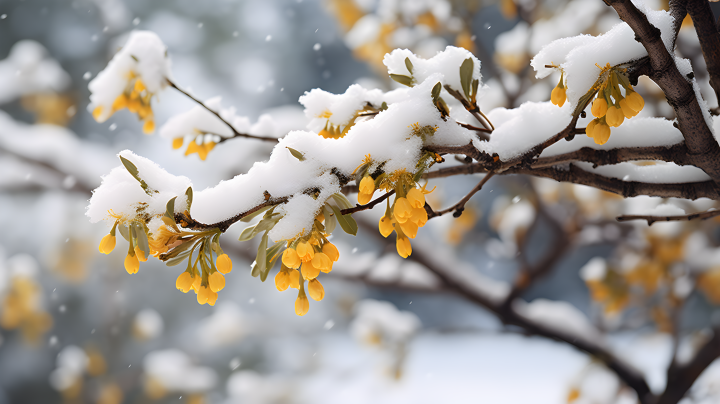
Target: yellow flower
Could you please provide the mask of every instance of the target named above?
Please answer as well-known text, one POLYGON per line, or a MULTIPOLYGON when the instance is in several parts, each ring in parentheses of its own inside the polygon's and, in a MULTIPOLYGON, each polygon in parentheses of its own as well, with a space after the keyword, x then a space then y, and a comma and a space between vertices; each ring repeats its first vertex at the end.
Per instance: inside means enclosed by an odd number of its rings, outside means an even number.
POLYGON ((412 248, 410 242, 408 238, 399 234, 398 233, 396 244, 398 254, 404 258, 407 258, 412 252, 412 248))
POLYGON ((296 300, 295 305, 295 311, 298 316, 303 316, 308 313, 309 307, 309 302, 305 293, 303 289, 301 289, 296 300))
POLYGON ((137 256, 138 255, 130 255, 129 252, 124 261, 124 266, 126 270, 129 274, 134 274, 138 272, 139 268, 139 262, 137 256))
POLYGON ((613 127, 617 127, 622 124, 624 120, 624 116, 620 107, 616 105, 609 107, 606 115, 606 119, 607 125, 613 127))
POLYGON ((232 262, 228 255, 226 254, 222 254, 216 258, 216 266, 219 272, 226 274, 232 271, 232 262))
POLYGON ((306 241, 300 241, 296 247, 296 251, 298 256, 302 262, 306 262, 311 261, 314 257, 315 253, 312 245, 311 245, 306 241))
POLYGON ((177 137, 179 138, 174 138, 172 144, 172 148, 176 150, 182 147, 184 143, 184 138, 182 137, 177 137))
POLYGON ((559 107, 563 106, 566 100, 566 90, 563 83, 564 73, 561 73, 560 80, 556 87, 552 90, 551 95, 551 102, 559 107))
POLYGON ((424 207, 419 207, 421 208, 414 208, 412 211, 412 215, 410 219, 410 221, 414 222, 418 227, 422 227, 427 223, 428 219, 427 211, 426 211, 424 207))
POLYGON ((591 108, 591 113, 592 111, 593 116, 598 117, 598 118, 603 116, 607 113, 608 107, 607 102, 605 98, 599 97, 594 100, 594 101, 591 108))
POLYGON ((113 250, 116 244, 116 238, 115 236, 111 234, 107 234, 107 235, 103 237, 99 246, 99 251, 102 253, 106 254, 110 254, 113 250))
POLYGON ((392 219, 388 216, 382 216, 379 222, 379 230, 382 235, 386 238, 392 233, 394 229, 392 223, 392 219))
POLYGON ((600 119, 594 119, 589 123, 587 124, 586 129, 586 135, 591 138, 593 138, 593 136, 592 134, 596 125, 598 124, 599 120, 600 119))
POLYGON ((324 297, 324 289, 321 283, 317 279, 313 279, 308 282, 308 292, 311 298, 316 301, 321 301, 324 297))
POLYGON ((103 108, 102 106, 98 106, 93 110, 92 114, 93 118, 98 122, 103 112, 103 108))
POLYGON ((290 269, 289 280, 289 287, 296 289, 300 289, 300 273, 297 269, 292 269, 291 271, 290 269))
POLYGON ((219 295, 215 292, 210 291, 212 292, 211 293, 208 298, 207 303, 208 305, 213 306, 214 306, 217 300, 218 296, 219 295))
POLYGON ((401 197, 395 200, 395 204, 393 213, 396 221, 399 223, 404 223, 412 217, 412 206, 407 198, 401 197))
POLYGON ((601 145, 605 144, 608 140, 610 136, 611 132, 610 127, 606 124, 600 121, 594 128, 592 133, 594 140, 596 144, 601 145))
POLYGON ((296 250, 291 248, 287 248, 283 253, 282 258, 282 263, 289 268, 295 269, 299 268, 302 261, 301 260, 296 250))
POLYGON ((339 257, 339 252, 336 247, 331 243, 327 242, 329 243, 324 244, 322 248, 322 252, 326 255, 334 262, 338 261, 339 257))
POLYGON ((637 115, 639 111, 637 111, 631 108, 628 103, 627 98, 624 98, 620 100, 619 104, 623 114, 625 118, 629 119, 637 115))
POLYGON ((201 287, 202 277, 200 274, 194 274, 193 277, 192 289, 194 290, 196 294, 197 294, 201 287))
POLYGON ((629 107, 638 112, 644 108, 644 101, 643 97, 638 94, 637 92, 633 91, 627 91, 626 96, 627 102, 629 107))
POLYGON ((320 272, 320 268, 313 265, 313 261, 307 261, 309 262, 304 262, 301 269, 303 278, 306 279, 312 279, 316 278, 319 274, 320 272))
POLYGON ((208 280, 210 289, 214 292, 217 292, 221 290, 225 287, 225 279, 223 275, 219 272, 215 272, 210 275, 208 280))
POLYGON ((412 188, 407 195, 407 199, 413 208, 420 208, 424 207, 426 201, 424 195, 423 191, 417 188, 412 188))
POLYGON ((312 261, 312 265, 317 268, 322 272, 327 273, 332 270, 333 261, 324 253, 320 252, 321 253, 316 253, 312 261))
POLYGON ((206 142, 199 146, 196 141, 191 141, 188 146, 185 153, 185 156, 188 156, 194 153, 197 153, 199 158, 203 161, 206 159, 209 152, 213 149, 216 144, 215 142, 206 142))
POLYGON ((370 201, 375 190, 375 185, 374 180, 369 176, 365 176, 361 181, 359 185, 358 201, 361 205, 365 205, 370 201))
POLYGON ((136 246, 134 250, 135 250, 135 255, 141 263, 142 262, 146 262, 147 260, 147 258, 144 253, 143 250, 136 246))
POLYGON ((177 278, 176 283, 176 288, 186 294, 192 287, 194 280, 191 273, 186 271, 181 273, 179 277, 177 278))
POLYGON ((205 286, 200 286, 199 290, 197 292, 197 300, 199 304, 203 305, 208 302, 214 292, 209 288, 205 286))
POLYGON ((417 234, 418 230, 418 225, 410 220, 409 220, 404 223, 399 224, 401 228, 403 233, 405 234, 410 238, 415 238, 417 234))
POLYGON ((153 120, 149 119, 144 122, 143 127, 143 133, 148 134, 152 134, 155 130, 155 124, 153 120))
POLYGON ((275 284, 278 291, 285 291, 290 285, 290 273, 284 266, 278 273, 275 278, 275 284))

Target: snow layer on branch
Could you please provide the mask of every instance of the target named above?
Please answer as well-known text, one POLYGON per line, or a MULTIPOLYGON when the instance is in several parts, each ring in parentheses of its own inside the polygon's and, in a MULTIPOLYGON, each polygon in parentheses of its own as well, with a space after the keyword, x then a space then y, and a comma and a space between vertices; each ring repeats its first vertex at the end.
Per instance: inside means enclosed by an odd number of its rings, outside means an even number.
POLYGON ((465 59, 471 58, 473 62, 473 70, 472 79, 479 79, 479 88, 482 88, 482 76, 480 72, 480 61, 470 52, 465 49, 451 46, 447 46, 444 51, 429 59, 424 59, 417 56, 407 49, 395 49, 390 53, 385 55, 383 62, 387 67, 390 74, 396 74, 408 76, 412 76, 417 83, 423 82, 434 74, 441 73, 444 78, 442 83, 449 85, 455 90, 462 91, 459 69, 465 59), (408 71, 405 61, 408 57, 413 66, 413 72, 408 71))
MULTIPOLYGON (((167 139, 173 139, 182 137, 192 141, 200 134, 211 134, 226 138, 233 137, 233 132, 227 125, 202 106, 198 105, 187 111, 172 117, 160 128, 160 136, 167 139)), ((278 132, 276 123, 267 113, 260 116, 257 123, 252 124, 248 118, 237 116, 234 107, 228 108, 222 108, 221 97, 215 97, 205 101, 205 105, 214 111, 218 112, 223 119, 231 124, 238 132, 258 136, 280 137, 287 132, 278 132)))
POLYGON ((580 337, 589 341, 598 341, 601 334, 589 321, 585 315, 574 306, 569 303, 562 301, 553 301, 545 299, 537 299, 529 303, 526 303, 520 300, 513 301, 513 306, 518 313, 527 318, 535 321, 545 326, 549 326, 565 333, 580 337))
POLYGON ((149 227, 152 233, 162 222, 158 219, 166 212, 166 203, 175 196, 175 212, 182 212, 187 209, 187 199, 185 195, 186 189, 192 185, 189 179, 183 176, 175 176, 168 173, 150 160, 136 155, 129 150, 125 150, 118 154, 133 163, 138 168, 138 175, 147 185, 149 189, 149 194, 144 191, 140 184, 128 171, 122 164, 114 169, 102 179, 102 184, 93 192, 86 214, 93 223, 109 218, 109 212, 121 217, 123 221, 130 220, 140 214, 144 214, 156 219, 149 227))
MULTIPOLYGON (((597 145, 593 139, 581 134, 577 135, 571 142, 562 141, 555 143, 543 151, 540 157, 547 157, 572 152, 587 147, 598 150, 608 150, 621 148, 663 146, 669 147, 684 142, 681 131, 673 126, 673 122, 663 118, 644 118, 637 117, 626 120, 621 126, 611 128, 611 136, 605 145, 597 145)), ((580 121, 591 121, 590 117, 580 121)), ((585 123, 579 123, 578 127, 583 127, 585 123)))
POLYGON ((654 165, 648 166, 640 166, 627 162, 606 166, 592 167, 592 163, 580 162, 572 163, 585 171, 592 172, 606 177, 620 179, 627 182, 664 183, 688 183, 709 181, 710 177, 703 171, 699 168, 692 166, 679 166, 673 163, 665 162, 658 162, 654 165))
MULTIPOLYGON (((99 177, 111 168, 107 161, 112 154, 104 148, 79 141, 75 134, 65 128, 53 125, 30 125, 14 120, 4 112, 0 110, 0 147, 20 157, 45 163, 72 177, 72 182, 78 181, 89 187, 93 187, 97 185, 99 177)), ((10 174, 9 170, 3 172, 2 182, 8 182, 10 174)), ((58 182, 58 187, 62 184, 58 182)))
POLYGON ((327 121, 335 125, 344 125, 348 123, 357 111, 361 111, 367 102, 379 108, 383 101, 388 101, 386 98, 388 94, 394 93, 402 97, 406 96, 404 88, 387 94, 378 89, 368 90, 357 84, 353 84, 342 94, 333 94, 317 88, 307 92, 299 98, 299 102, 305 107, 304 111, 307 117, 315 120, 311 124, 311 129, 319 131, 327 121), (317 123, 322 123, 318 127, 317 123))
POLYGON ((559 108, 549 102, 526 102, 516 109, 496 108, 488 113, 488 118, 492 121, 496 128, 489 141, 481 141, 474 137, 473 145, 480 151, 490 154, 497 153, 501 161, 506 161, 518 157, 529 151, 535 146, 552 137, 566 127, 569 123, 571 118, 570 114, 571 110, 569 105, 559 108))
POLYGON ((102 106, 102 112, 97 119, 101 122, 107 119, 113 112, 112 105, 116 98, 125 92, 127 86, 133 75, 140 79, 151 94, 155 94, 167 86, 167 79, 172 79, 170 70, 171 64, 165 46, 155 33, 148 31, 133 31, 124 47, 113 57, 106 68, 97 75, 89 84, 91 102, 88 107, 88 111, 94 111, 98 106, 102 106))
POLYGON ((37 42, 30 40, 23 40, 16 43, 11 49, 8 57, 0 62, 0 104, 8 102, 23 95, 35 93, 50 92, 59 92, 65 90, 70 83, 70 77, 55 60, 49 57, 45 48, 37 42))
MULTIPOLYGON (((558 39, 547 45, 532 59, 531 65, 537 72, 536 77, 544 78, 557 70, 553 68, 547 68, 546 65, 555 65, 560 67, 564 73, 567 98, 572 109, 576 106, 580 97, 589 91, 598 78, 602 67, 609 63, 612 66, 630 62, 648 55, 642 44, 634 39, 635 35, 631 28, 624 22, 615 26, 609 31, 596 37, 584 35, 568 38, 558 39)), ((660 29, 663 42, 672 54, 673 36, 673 19, 668 12, 649 10, 642 2, 634 2, 638 9, 646 14, 650 23, 660 29)))

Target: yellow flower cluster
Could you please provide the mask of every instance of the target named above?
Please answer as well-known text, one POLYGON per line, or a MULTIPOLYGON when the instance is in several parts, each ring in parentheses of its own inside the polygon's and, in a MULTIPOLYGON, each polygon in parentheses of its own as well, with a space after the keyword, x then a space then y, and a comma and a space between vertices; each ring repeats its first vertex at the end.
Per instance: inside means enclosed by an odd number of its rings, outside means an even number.
MULTIPOLYGON (((147 134, 152 134, 155 130, 154 116, 151 105, 151 100, 154 94, 150 93, 141 79, 133 72, 133 71, 129 71, 125 91, 121 94, 113 101, 111 115, 120 110, 126 108, 132 113, 136 113, 143 122, 143 132, 147 134)), ((104 114, 103 105, 95 107, 92 114, 95 120, 99 121, 104 114)))
POLYGON ((187 270, 179 275, 176 281, 176 288, 184 293, 188 292, 192 289, 196 293, 198 303, 202 305, 206 303, 212 306, 216 303, 218 297, 217 293, 225 287, 225 277, 222 275, 229 273, 232 269, 232 262, 228 255, 223 253, 216 258, 214 266, 211 260, 206 264, 204 254, 199 254, 195 265, 191 266, 192 259, 189 260, 189 264, 187 270), (197 265, 198 260, 202 261, 199 271, 197 265))
POLYGON ((35 343, 39 341, 40 336, 51 328, 53 322, 51 316, 40 307, 40 303, 41 292, 40 287, 32 278, 21 276, 15 276, 10 283, 9 287, 4 296, 0 308, 0 326, 5 329, 20 329, 25 340, 30 343, 35 343))
MULTIPOLYGON (((214 148, 217 143, 212 141, 207 141, 203 142, 197 138, 190 142, 185 152, 185 156, 188 156, 192 154, 197 153, 199 158, 203 161, 205 161, 210 151, 214 148)), ((172 146, 175 150, 179 149, 183 146, 184 142, 184 137, 179 137, 174 139, 173 138, 172 146)))
POLYGON ((627 119, 634 117, 644 108, 644 99, 635 91, 627 78, 623 69, 615 68, 608 64, 601 70, 600 77, 602 81, 598 89, 597 98, 592 102, 591 112, 596 118, 587 125, 586 130, 587 136, 593 138, 596 143, 601 145, 607 142, 611 132, 610 127, 618 127, 627 119), (621 91, 621 86, 624 90, 624 97, 621 91))
POLYGON ((425 207, 425 194, 432 192, 425 189, 426 185, 421 188, 417 188, 417 184, 410 175, 403 170, 392 175, 388 182, 394 184, 395 198, 391 206, 388 198, 386 211, 379 223, 379 231, 384 237, 388 237, 394 230, 397 234, 396 247, 399 255, 406 259, 413 252, 409 239, 416 237, 419 228, 427 223, 428 217, 425 207))
MULTIPOLYGON (((309 311, 309 302, 305 290, 305 281, 307 281, 308 294, 314 301, 321 301, 324 297, 324 288, 317 278, 321 272, 328 273, 332 270, 333 263, 339 259, 339 253, 336 247, 326 239, 328 235, 318 226, 313 226, 313 230, 306 236, 288 242, 288 246, 282 254, 282 266, 275 278, 276 288, 280 291, 285 291, 289 287, 298 289, 298 296, 295 303, 295 313, 301 317, 309 311)), ((320 224, 324 219, 321 213, 317 219, 320 224)))

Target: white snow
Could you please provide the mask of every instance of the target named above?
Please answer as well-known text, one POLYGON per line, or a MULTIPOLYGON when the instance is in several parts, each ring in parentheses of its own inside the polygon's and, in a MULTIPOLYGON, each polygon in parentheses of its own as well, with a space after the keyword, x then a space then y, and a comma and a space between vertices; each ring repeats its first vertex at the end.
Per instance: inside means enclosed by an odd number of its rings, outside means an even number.
POLYGON ((14 44, 7 58, 0 62, 0 104, 6 103, 24 95, 47 92, 62 92, 70 85, 70 77, 55 60, 50 57, 46 49, 40 44, 31 40, 22 40, 14 44))
POLYGON ((208 367, 204 367, 196 366, 192 364, 189 357, 182 351, 175 349, 168 349, 153 351, 146 355, 143 361, 143 367, 145 374, 162 384, 168 391, 195 393, 204 391, 213 387, 217 382, 217 376, 214 370, 208 367))

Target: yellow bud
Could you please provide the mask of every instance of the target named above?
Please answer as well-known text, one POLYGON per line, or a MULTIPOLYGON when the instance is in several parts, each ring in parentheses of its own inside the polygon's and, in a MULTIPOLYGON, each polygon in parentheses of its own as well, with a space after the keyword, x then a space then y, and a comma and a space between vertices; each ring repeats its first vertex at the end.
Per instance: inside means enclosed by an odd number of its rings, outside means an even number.
POLYGON ((210 275, 208 280, 210 289, 214 292, 217 292, 221 290, 225 287, 225 279, 223 275, 219 272, 215 272, 210 275))
POLYGON ((135 81, 134 87, 134 91, 138 93, 139 93, 145 90, 147 88, 143 85, 145 84, 139 79, 135 81))
POLYGON ((591 138, 594 136, 592 134, 595 128, 599 121, 598 119, 594 119, 589 123, 587 124, 586 129, 586 135, 591 138))
POLYGON ((326 243, 322 248, 323 253, 326 255, 334 262, 338 261, 339 257, 339 252, 335 246, 331 243, 326 243))
POLYGON ((137 246, 134 248, 135 254, 136 258, 137 257, 140 262, 146 262, 147 260, 147 258, 144 253, 143 250, 137 246))
POLYGON ((309 310, 309 302, 304 292, 300 291, 295 303, 295 311, 298 316, 304 316, 309 310))
POLYGON ((195 274, 194 273, 193 278, 192 288, 196 293, 197 294, 200 289, 202 280, 202 276, 199 274, 195 274))
POLYGON ((633 110, 628 104, 628 102, 626 98, 624 98, 620 100, 619 104, 623 114, 626 119, 630 119, 638 114, 638 111, 633 110))
POLYGON ((186 294, 192 287, 194 280, 191 274, 187 271, 180 274, 176 281, 176 288, 186 294))
POLYGON ((316 253, 312 261, 312 265, 317 268, 321 271, 328 274, 332 269, 332 261, 325 253, 319 252, 321 253, 316 253))
POLYGON ((102 253, 106 254, 110 254, 113 250, 116 244, 116 237, 110 234, 107 234, 107 235, 103 237, 99 246, 99 251, 102 253))
POLYGON ((138 272, 139 268, 139 262, 137 256, 138 255, 132 255, 132 256, 128 254, 125 259, 124 262, 124 266, 126 270, 129 274, 134 274, 138 272))
POLYGON ((93 110, 92 114, 93 118, 97 121, 100 122, 100 118, 103 112, 103 108, 102 106, 98 106, 93 110))
POLYGON ((312 279, 316 278, 319 274, 320 272, 320 268, 315 266, 312 261, 308 261, 310 262, 304 262, 301 269, 303 278, 306 279, 312 279))
POLYGON ((112 105, 112 109, 117 111, 122 109, 126 107, 128 102, 128 97, 124 94, 120 94, 114 101, 112 105))
POLYGON ((396 244, 396 248, 398 253, 401 257, 406 258, 412 253, 412 248, 409 239, 406 237, 402 237, 398 236, 397 239, 396 244))
POLYGON ((141 102, 137 98, 133 98, 131 94, 131 97, 127 104, 127 106, 128 110, 132 113, 137 113, 140 109, 142 106, 141 102))
POLYGON ((290 280, 289 287, 296 289, 300 289, 300 273, 297 269, 293 269, 290 271, 289 278, 290 280))
POLYGON ((628 91, 626 95, 627 102, 629 107, 638 112, 644 108, 644 100, 642 96, 640 96, 637 92, 633 91, 628 91))
POLYGON ((364 205, 368 204, 371 200, 372 198, 372 194, 367 194, 359 192, 357 198, 358 202, 360 205, 364 205))
POLYGON ((301 262, 306 262, 311 261, 314 257, 315 253, 313 248, 311 244, 306 241, 301 241, 296 245, 296 250, 298 257, 303 261, 301 262))
POLYGON ((428 217, 427 212, 424 207, 419 207, 421 208, 413 208, 412 213, 412 217, 411 215, 410 221, 414 222, 418 227, 423 227, 427 222, 428 221, 428 217))
POLYGON ((404 223, 412 217, 412 206, 408 200, 404 197, 396 198, 394 209, 393 211, 395 219, 398 223, 404 223))
POLYGON ((323 300, 324 296, 324 289, 321 283, 317 279, 313 279, 308 282, 308 293, 313 300, 318 301, 323 300))
POLYGON ((613 127, 617 127, 621 125, 624 121, 624 116, 622 112, 620 107, 616 106, 609 107, 606 115, 606 119, 607 125, 613 127))
POLYGON ((290 285, 290 276, 289 272, 284 269, 286 268, 283 268, 283 269, 279 271, 275 278, 275 284, 278 291, 285 291, 290 285))
POLYGON ((300 267, 301 262, 302 262, 295 249, 288 248, 283 252, 282 259, 282 263, 289 268, 296 269, 300 267))
POLYGON ((211 297, 213 292, 208 287, 204 286, 200 286, 199 290, 197 292, 197 300, 199 304, 203 305, 208 302, 209 298, 211 297))
POLYGON ((422 190, 416 188, 412 188, 407 195, 407 199, 413 208, 420 208, 424 207, 426 201, 422 190))
POLYGON ((598 118, 603 116, 607 113, 608 107, 607 102, 604 97, 599 97, 594 100, 594 101, 591 108, 591 113, 592 111, 593 116, 598 117, 598 118))
POLYGON ((601 145, 605 144, 608 140, 610 136, 611 131, 609 126, 603 123, 598 123, 593 130, 593 137, 596 144, 601 145))
POLYGON ((410 238, 414 239, 416 237, 418 230, 418 225, 413 222, 409 220, 404 223, 399 224, 402 230, 402 232, 410 238))
POLYGON ((203 161, 205 161, 210 151, 214 148, 215 144, 214 142, 207 142, 200 146, 198 146, 197 151, 199 158, 203 161))
POLYGON ((382 235, 386 238, 392 233, 394 229, 392 223, 392 219, 388 216, 382 216, 379 222, 379 230, 382 235))
POLYGON ((173 139, 172 146, 172 148, 176 150, 177 149, 181 148, 184 143, 184 139, 183 137, 180 137, 173 139))
POLYGON ((232 271, 232 262, 228 255, 226 254, 222 254, 216 258, 216 266, 219 272, 226 274, 232 271))
POLYGON ((216 302, 218 297, 218 293, 214 292, 211 291, 208 297, 207 304, 211 306, 214 306, 216 302))
POLYGON ((143 132, 146 134, 152 134, 155 130, 155 124, 153 120, 148 120, 144 122, 143 127, 143 132))
POLYGON ((566 92, 565 88, 561 87, 559 85, 553 89, 551 93, 551 102, 559 107, 563 106, 566 100, 566 92))
POLYGON ((190 154, 197 153, 199 149, 199 147, 195 141, 191 141, 188 145, 188 146, 184 154, 185 156, 189 156, 190 154))
POLYGON ((358 203, 365 205, 370 201, 375 190, 375 185, 374 180, 369 176, 365 176, 361 181, 359 185, 358 203))

